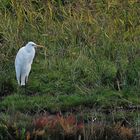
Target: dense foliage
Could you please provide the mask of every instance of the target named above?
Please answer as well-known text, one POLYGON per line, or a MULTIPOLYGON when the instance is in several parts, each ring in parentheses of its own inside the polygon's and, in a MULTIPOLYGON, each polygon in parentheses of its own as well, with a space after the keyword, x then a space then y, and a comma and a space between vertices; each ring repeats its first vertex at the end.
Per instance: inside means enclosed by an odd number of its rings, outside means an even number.
MULTIPOLYGON (((114 92, 118 92, 117 96, 124 97, 129 100, 129 96, 139 96, 140 76, 140 42, 139 44, 140 36, 140 22, 139 18, 140 8, 140 3, 136 0, 127 0, 123 1, 117 0, 81 0, 77 1, 71 0, 56 0, 48 1, 44 0, 40 1, 33 0, 29 1, 25 0, 21 1, 11 0, 1 0, 0 7, 0 16, 1 20, 0 25, 0 91, 1 96, 6 95, 13 94, 18 92, 17 85, 15 78, 14 63, 15 55, 19 48, 31 40, 35 42, 46 46, 47 50, 37 50, 37 54, 32 68, 32 72, 29 78, 28 88, 29 92, 28 95, 37 95, 41 98, 44 98, 44 95, 49 96, 64 96, 71 95, 78 98, 82 95, 86 96, 90 94, 88 101, 90 100, 90 96, 96 96, 93 94, 101 95, 101 102, 107 99, 114 92)), ((14 100, 15 95, 11 95, 11 100, 14 100)), ((6 100, 3 100, 2 104, 7 104, 6 100)), ((138 100, 133 98, 133 101, 138 100)))
POLYGON ((100 139, 104 138, 109 139, 132 139, 134 135, 132 125, 139 135, 139 127, 140 123, 139 112, 133 112, 139 110, 140 98, 140 8, 140 4, 139 0, 1 0, 0 3, 0 89, 0 139, 36 139, 40 136, 49 139, 51 133, 56 131, 49 132, 53 125, 53 130, 59 130, 58 135, 62 134, 60 139, 81 137, 85 139, 100 139), (15 76, 14 63, 15 56, 19 48, 29 41, 33 41, 38 44, 44 45, 46 49, 38 49, 36 55, 32 68, 28 83, 26 93, 23 88, 18 87, 15 76), (130 121, 129 127, 125 126, 120 120, 130 121), (48 116, 41 117, 41 113, 46 111, 50 113, 48 116), (77 113, 70 116, 65 113, 70 111, 77 113), (55 112, 61 112, 65 115, 50 115, 53 113, 58 114, 55 112), (44 126, 37 129, 34 123, 44 126), (110 126, 105 122, 109 120, 110 126), (78 124, 79 119, 82 123, 78 124), (133 111, 129 113, 129 109, 133 111), (115 122, 119 119, 119 123, 115 122), (84 124, 84 121, 89 122, 84 124), (123 112, 126 108, 128 110, 123 112))

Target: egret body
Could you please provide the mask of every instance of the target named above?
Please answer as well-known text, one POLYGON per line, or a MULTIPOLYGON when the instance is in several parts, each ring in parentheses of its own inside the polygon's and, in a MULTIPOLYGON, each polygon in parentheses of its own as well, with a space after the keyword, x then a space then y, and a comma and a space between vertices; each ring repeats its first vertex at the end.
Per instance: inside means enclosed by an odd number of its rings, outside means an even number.
POLYGON ((22 86, 25 86, 28 80, 28 78, 31 68, 32 63, 35 56, 35 48, 37 47, 41 47, 41 46, 36 44, 33 42, 28 42, 24 47, 20 48, 16 56, 15 60, 15 64, 16 76, 18 84, 22 86))

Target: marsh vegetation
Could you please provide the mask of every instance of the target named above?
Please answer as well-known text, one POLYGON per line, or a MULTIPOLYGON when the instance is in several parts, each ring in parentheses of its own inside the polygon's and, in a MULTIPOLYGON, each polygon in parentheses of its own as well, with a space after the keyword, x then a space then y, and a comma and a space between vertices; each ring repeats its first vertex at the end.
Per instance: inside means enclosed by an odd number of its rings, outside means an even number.
POLYGON ((49 115, 44 119, 48 120, 48 116, 54 114, 55 118, 53 122, 60 128, 58 132, 65 139, 71 135, 64 136, 69 129, 69 125, 77 132, 74 139, 101 139, 107 135, 106 139, 120 138, 125 139, 132 139, 139 134, 140 116, 139 112, 140 96, 140 18, 140 2, 137 0, 81 0, 77 1, 73 0, 53 0, 49 1, 43 0, 18 1, 14 0, 1 0, 0 3, 0 88, 0 138, 4 140, 6 134, 7 139, 17 138, 25 139, 25 137, 32 138, 39 133, 42 137, 50 132, 46 127, 49 127, 47 123, 44 127, 38 130, 33 124, 34 117, 40 118, 43 113, 49 112, 49 115), (15 56, 19 48, 31 40, 46 47, 47 51, 44 49, 37 50, 35 61, 34 61, 29 79, 27 91, 25 94, 24 89, 18 87, 15 76, 14 63, 15 56), (76 128, 78 120, 82 120, 81 129, 76 128), (82 119, 76 119, 79 114, 82 114, 82 119), (72 113, 72 121, 68 116, 72 113), (96 132, 100 135, 102 137, 96 137, 96 132), (92 118, 98 120, 91 122, 92 118), (67 125, 64 129, 64 121, 67 125), (125 121, 127 125, 121 124, 125 121), (87 118, 91 118, 89 122, 87 118), (97 131, 93 131, 95 127, 97 131), (99 125, 97 124, 103 122, 99 125))

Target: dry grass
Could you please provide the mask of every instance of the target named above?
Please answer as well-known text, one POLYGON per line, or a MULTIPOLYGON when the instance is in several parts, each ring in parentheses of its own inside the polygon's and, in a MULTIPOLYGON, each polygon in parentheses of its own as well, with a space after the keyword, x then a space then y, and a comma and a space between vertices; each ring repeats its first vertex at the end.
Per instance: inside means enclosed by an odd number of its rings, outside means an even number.
MULTIPOLYGON (((33 0, 29 1, 25 0, 21 1, 11 0, 0 0, 0 19, 2 19, 0 23, 0 95, 2 100, 0 110, 17 110, 22 112, 35 111, 42 109, 54 111, 71 109, 77 106, 85 106, 89 107, 98 106, 98 108, 134 105, 139 104, 140 78, 140 63, 139 59, 140 55, 140 43, 139 45, 140 35, 139 16, 140 4, 138 0, 132 0, 122 1, 118 0, 114 1, 110 0, 87 0, 71 1, 65 0, 54 0, 48 1, 44 0, 40 1, 33 0), (15 79, 14 61, 16 53, 20 47, 24 45, 31 40, 47 47, 47 52, 43 50, 37 50, 37 55, 32 67, 32 72, 29 78, 28 95, 27 95, 21 90, 17 90, 17 83, 15 79), (33 96, 29 97, 29 95, 37 95, 33 96)), ((63 129, 69 133, 71 129, 70 125, 65 125, 65 118, 61 118, 61 124, 63 129)), ((124 128, 120 128, 120 137, 129 137, 127 132, 132 131, 124 128)), ((36 133, 45 133, 43 131, 36 133)), ((26 130, 22 130, 23 134, 26 130)))

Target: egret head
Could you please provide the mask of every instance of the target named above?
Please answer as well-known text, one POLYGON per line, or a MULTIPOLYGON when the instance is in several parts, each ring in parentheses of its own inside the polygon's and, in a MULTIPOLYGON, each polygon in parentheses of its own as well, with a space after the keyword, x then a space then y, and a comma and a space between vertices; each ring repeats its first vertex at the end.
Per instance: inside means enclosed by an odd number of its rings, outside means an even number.
POLYGON ((32 47, 36 48, 37 47, 41 47, 42 48, 44 46, 38 45, 35 43, 31 41, 27 43, 26 46, 28 47, 32 47))
POLYGON ((33 48, 37 47, 37 43, 36 45, 35 43, 30 41, 31 42, 29 42, 25 45, 28 47, 35 47, 33 48))

